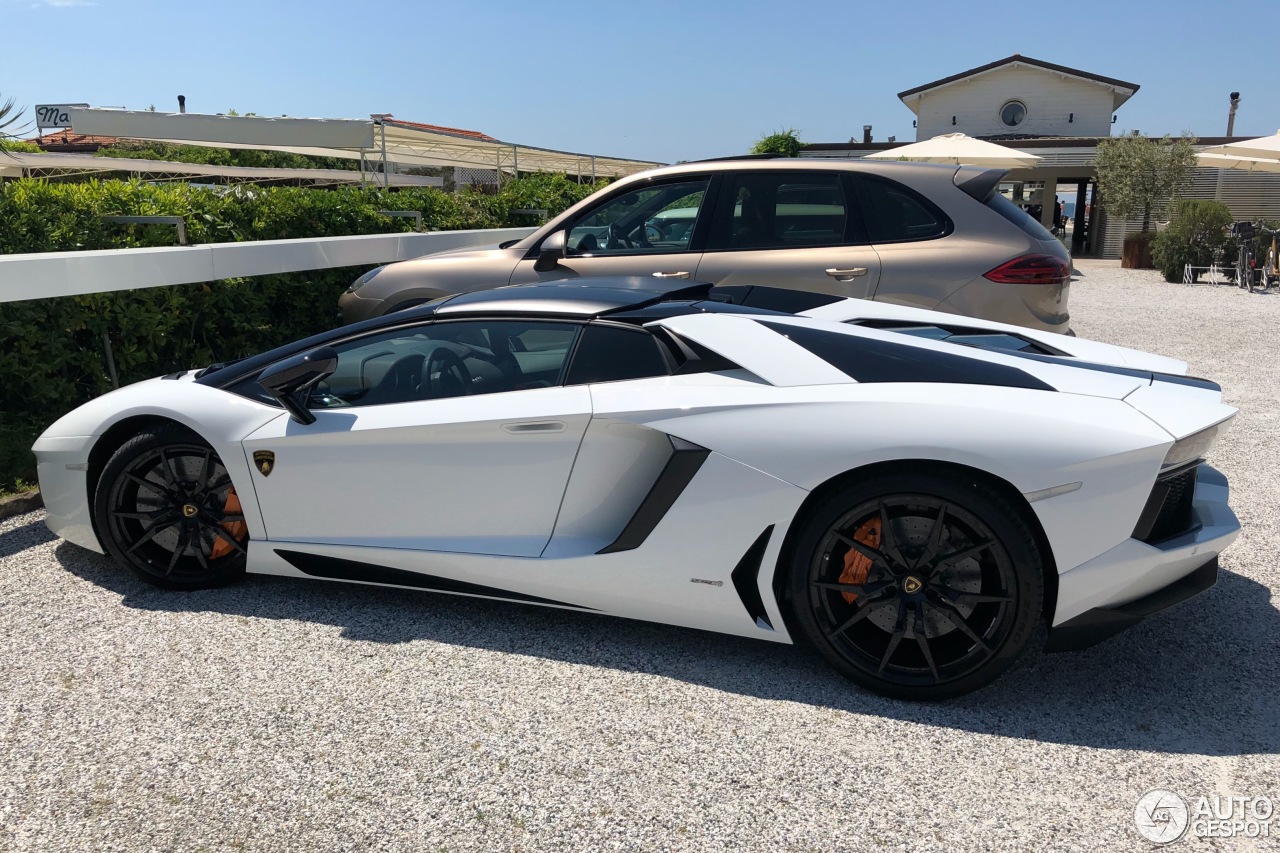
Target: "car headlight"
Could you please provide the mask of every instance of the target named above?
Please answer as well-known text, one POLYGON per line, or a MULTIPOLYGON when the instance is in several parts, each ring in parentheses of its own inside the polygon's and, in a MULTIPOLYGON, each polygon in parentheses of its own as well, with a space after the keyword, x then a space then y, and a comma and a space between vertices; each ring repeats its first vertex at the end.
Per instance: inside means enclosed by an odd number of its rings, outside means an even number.
POLYGON ((365 273, 356 279, 353 283, 347 290, 348 293, 355 293, 370 281, 381 271, 387 267, 384 266, 375 267, 375 268, 365 273))
POLYGON ((1208 428, 1185 437, 1176 441, 1167 453, 1162 466, 1166 470, 1186 464, 1202 457, 1221 435, 1225 433, 1233 418, 1229 418, 1208 428))

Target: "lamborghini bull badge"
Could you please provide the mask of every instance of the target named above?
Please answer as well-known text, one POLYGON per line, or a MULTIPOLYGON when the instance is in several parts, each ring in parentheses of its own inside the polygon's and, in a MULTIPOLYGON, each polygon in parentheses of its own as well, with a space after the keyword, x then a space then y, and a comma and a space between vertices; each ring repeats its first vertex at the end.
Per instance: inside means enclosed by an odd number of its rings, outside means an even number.
POLYGON ((274 469, 275 461, 275 455, 273 451, 265 450, 260 450, 253 453, 253 461, 255 466, 261 474, 265 477, 270 475, 274 469))

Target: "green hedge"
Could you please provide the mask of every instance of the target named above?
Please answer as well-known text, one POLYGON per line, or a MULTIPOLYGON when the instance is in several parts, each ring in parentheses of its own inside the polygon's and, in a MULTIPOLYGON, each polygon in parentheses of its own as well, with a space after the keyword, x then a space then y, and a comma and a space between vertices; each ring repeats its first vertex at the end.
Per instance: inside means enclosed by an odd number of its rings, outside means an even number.
MULTIPOLYGON (((80 296, 39 299, 39 282, 31 282, 33 300, 0 304, 0 491, 34 475, 30 444, 46 426, 66 411, 111 388, 101 337, 107 333, 122 385, 173 370, 249 355, 336 325, 338 296, 367 266, 80 296)), ((436 229, 488 228, 508 225, 511 208, 539 207, 558 212, 595 189, 558 176, 539 174, 508 183, 501 192, 448 194, 431 188, 393 191, 238 187, 222 190, 116 181, 73 183, 17 181, 0 184, 0 254, 174 245, 174 230, 165 226, 122 226, 102 222, 103 215, 182 215, 187 223, 189 242, 200 243, 382 233, 409 230, 414 222, 379 215, 377 209, 421 210, 426 226, 436 229)))
POLYGON ((1168 282, 1182 282, 1185 265, 1207 266, 1213 262, 1216 254, 1226 267, 1232 267, 1235 259, 1235 244, 1227 229, 1233 221, 1230 209, 1220 201, 1204 200, 1182 200, 1177 203, 1169 225, 1158 234, 1151 247, 1154 264, 1168 282))

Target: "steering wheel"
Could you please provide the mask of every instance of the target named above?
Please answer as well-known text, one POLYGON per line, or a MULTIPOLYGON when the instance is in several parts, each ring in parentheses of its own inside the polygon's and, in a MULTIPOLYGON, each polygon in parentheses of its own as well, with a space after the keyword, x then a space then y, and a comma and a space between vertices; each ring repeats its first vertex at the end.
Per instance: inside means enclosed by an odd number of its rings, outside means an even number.
POLYGON ((472 381, 471 373, 461 358, 453 351, 445 347, 437 347, 426 360, 422 385, 426 391, 425 398, 432 399, 466 395, 470 393, 472 381))
POLYGON ((610 249, 616 249, 621 247, 630 248, 635 248, 635 245, 616 223, 610 223, 608 226, 608 233, 605 248, 610 249))

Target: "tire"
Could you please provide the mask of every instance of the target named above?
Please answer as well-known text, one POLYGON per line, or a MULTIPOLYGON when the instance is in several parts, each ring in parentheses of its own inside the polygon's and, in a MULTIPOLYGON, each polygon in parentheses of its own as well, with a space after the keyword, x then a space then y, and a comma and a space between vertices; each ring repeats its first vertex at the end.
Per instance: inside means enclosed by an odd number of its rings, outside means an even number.
POLYGON ((228 472, 211 446, 192 431, 173 423, 141 431, 115 451, 102 471, 94 495, 94 521, 107 553, 148 583, 165 589, 190 590, 220 587, 244 577, 248 531, 228 472))
POLYGON ((821 502, 804 519, 790 556, 788 587, 791 616, 800 631, 841 674, 879 694, 907 700, 941 700, 968 693, 993 681, 1022 653, 1040 621, 1044 596, 1043 563, 1034 533, 1019 512, 995 490, 961 477, 908 473, 877 475, 840 489, 821 502))

